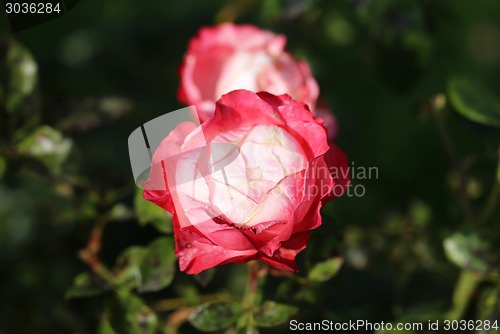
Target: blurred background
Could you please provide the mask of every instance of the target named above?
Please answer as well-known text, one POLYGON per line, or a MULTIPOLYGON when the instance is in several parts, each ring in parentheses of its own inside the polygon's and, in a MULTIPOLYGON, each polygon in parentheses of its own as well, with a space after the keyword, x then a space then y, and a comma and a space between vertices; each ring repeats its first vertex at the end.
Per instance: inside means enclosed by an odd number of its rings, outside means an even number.
MULTIPOLYGON (((344 266, 324 283, 305 283, 281 277, 268 277, 265 288, 265 298, 299 306, 301 311, 293 317, 302 321, 324 320, 426 321, 451 312, 465 319, 496 319, 500 318, 498 249, 500 233, 498 206, 500 123, 500 1, 361 0, 289 0, 183 1, 83 0, 67 14, 37 27, 12 34, 6 17, 1 17, 1 58, 0 175, 0 333, 114 333, 103 323, 102 311, 108 307, 107 292, 91 298, 71 298, 98 294, 94 291, 68 291, 78 274, 92 271, 79 250, 85 248, 90 235, 105 224, 100 255, 103 264, 112 268, 121 252, 132 245, 146 245, 169 229, 155 228, 162 216, 145 221, 137 196, 128 158, 127 137, 139 125, 182 106, 177 101, 178 69, 190 38, 203 26, 226 21, 248 23, 286 35, 288 51, 309 62, 320 85, 322 98, 332 108, 339 125, 337 143, 347 154, 353 167, 377 167, 377 178, 353 178, 353 185, 362 184, 365 196, 343 196, 324 207, 324 224, 312 234, 311 244, 299 258, 302 277, 316 262, 344 256, 344 266), (473 285, 460 300, 456 295, 458 278, 473 285)), ((147 305, 174 298, 196 305, 206 294, 223 293, 242 296, 246 277, 244 266, 228 265, 197 279, 179 273, 177 269, 170 287, 140 295, 147 305)), ((177 306, 159 307, 158 321, 165 321, 177 306)), ((181 323, 180 332, 197 332, 189 323, 181 323)), ((266 332, 287 332, 287 324, 266 332)))

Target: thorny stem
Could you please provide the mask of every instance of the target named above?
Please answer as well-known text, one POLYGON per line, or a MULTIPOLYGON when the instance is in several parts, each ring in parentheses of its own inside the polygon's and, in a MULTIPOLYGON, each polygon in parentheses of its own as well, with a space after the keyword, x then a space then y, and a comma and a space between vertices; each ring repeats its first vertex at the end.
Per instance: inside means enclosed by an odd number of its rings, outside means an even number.
POLYGON ((100 252, 103 232, 105 226, 109 220, 109 215, 105 214, 97 219, 95 224, 92 230, 86 247, 80 250, 78 254, 81 260, 89 265, 92 271, 107 281, 112 281, 112 275, 108 268, 102 264, 99 258, 98 253, 100 252))
MULTIPOLYGON (((459 184, 458 195, 465 214, 467 223, 472 224, 479 222, 476 216, 472 205, 467 197, 466 186, 467 176, 463 167, 458 158, 442 116, 442 111, 445 105, 445 100, 444 96, 440 94, 435 97, 432 102, 432 116, 435 122, 436 127, 446 153, 453 167, 459 178, 459 184)), ((462 269, 458 280, 455 286, 452 299, 452 307, 445 316, 450 320, 460 320, 462 319, 479 284, 484 279, 483 275, 472 272, 462 269)), ((488 214, 488 208, 482 215, 488 214)))
MULTIPOLYGON (((156 312, 165 312, 174 311, 168 316, 166 324, 167 328, 167 333, 177 333, 178 328, 189 319, 189 317, 196 308, 192 306, 183 298, 174 298, 172 299, 167 299, 159 301, 151 305, 151 308, 156 312)), ((226 292, 221 292, 223 293, 210 294, 199 296, 198 301, 200 304, 209 302, 224 301, 232 301, 237 302, 239 300, 226 292)))
POLYGON ((463 269, 457 282, 453 294, 453 304, 451 310, 447 313, 446 318, 450 320, 461 320, 469 305, 470 301, 483 277, 481 274, 479 274, 464 270, 463 269))
POLYGON ((473 208, 467 196, 466 186, 467 176, 458 158, 442 116, 442 112, 439 99, 444 99, 445 96, 439 95, 434 98, 431 114, 433 118, 444 149, 446 154, 459 178, 459 184, 458 193, 460 201, 464 211, 464 213, 469 224, 474 223, 475 221, 475 216, 473 208))
MULTIPOLYGON (((91 231, 86 247, 79 251, 78 255, 81 260, 89 265, 93 272, 108 281, 112 281, 113 275, 106 266, 102 264, 98 255, 101 249, 103 231, 106 225, 111 219, 109 212, 98 217, 91 231)), ((103 200, 110 203, 116 202, 121 197, 126 195, 130 190, 130 185, 127 185, 109 194, 103 200)))
POLYGON ((261 300, 262 287, 264 282, 263 278, 267 275, 268 269, 266 266, 261 267, 257 261, 252 261, 247 264, 248 274, 248 278, 246 290, 244 295, 242 304, 245 310, 245 313, 241 320, 243 321, 238 324, 238 327, 242 328, 246 328, 246 332, 250 333, 254 327, 254 322, 253 315, 255 308, 255 306, 259 304, 261 300))
MULTIPOLYGON (((161 300, 155 303, 151 306, 155 311, 159 312, 163 312, 170 311, 182 308, 188 307, 189 305, 184 298, 175 298, 169 299, 161 300)), ((199 302, 200 304, 208 302, 219 301, 237 301, 233 296, 225 292, 220 293, 210 294, 199 296, 199 302)))
POLYGON ((479 222, 482 224, 486 223, 492 217, 496 210, 498 205, 499 200, 500 186, 500 146, 497 152, 498 163, 495 178, 486 206, 483 211, 480 217, 479 222))

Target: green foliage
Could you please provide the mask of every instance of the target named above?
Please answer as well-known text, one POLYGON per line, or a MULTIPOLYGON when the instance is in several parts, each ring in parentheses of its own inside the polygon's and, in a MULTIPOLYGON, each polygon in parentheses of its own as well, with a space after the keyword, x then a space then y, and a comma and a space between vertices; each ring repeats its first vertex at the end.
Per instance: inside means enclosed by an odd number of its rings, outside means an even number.
POLYGON ((81 273, 74 278, 73 285, 66 291, 65 298, 77 298, 90 297, 98 295, 103 293, 111 288, 111 286, 96 275, 88 273, 81 273))
POLYGON ((135 246, 130 247, 123 251, 117 261, 114 271, 114 283, 119 286, 124 286, 129 289, 138 288, 138 292, 152 292, 160 290, 168 286, 173 280, 175 269, 174 243, 171 237, 160 237, 150 243, 147 247, 135 246))
POLYGON ((479 123, 492 126, 500 127, 500 103, 493 93, 491 92, 480 83, 464 78, 453 78, 448 85, 448 94, 451 102, 454 107, 461 115, 470 120, 479 123))
POLYGON ((345 260, 341 257, 336 257, 316 264, 311 270, 308 275, 309 280, 317 282, 324 282, 329 280, 336 275, 339 270, 342 266, 345 260))
POLYGON ((140 267, 146 253, 147 252, 145 248, 140 246, 131 246, 123 251, 118 258, 115 266, 113 271, 114 279, 114 284, 118 286, 122 286, 131 289, 138 287, 142 281, 140 267))
POLYGON ((500 305, 499 301, 500 295, 500 290, 496 287, 489 286, 483 290, 479 297, 477 308, 478 318, 483 320, 490 319, 498 319, 500 316, 500 305))
POLYGON ((317 289, 321 289, 322 286, 319 287, 314 285, 308 284, 307 280, 301 281, 303 280, 296 281, 288 280, 281 283, 277 291, 276 295, 279 300, 291 300, 291 301, 304 303, 313 304, 317 302, 318 296, 317 289))
POLYGON ((109 321, 107 318, 108 317, 102 317, 97 330, 97 334, 116 334, 115 330, 114 330, 109 321))
POLYGON ((110 299, 107 304, 106 311, 108 317, 111 325, 117 334, 152 334, 156 332, 158 324, 158 319, 155 313, 148 307, 144 303, 141 299, 127 292, 122 291, 118 291, 113 298, 110 299))
POLYGON ((1 56, 2 66, 5 71, 1 79, 2 84, 0 92, 0 103, 5 106, 8 113, 13 114, 18 112, 26 98, 33 94, 38 80, 38 67, 33 57, 29 51, 17 41, 11 38, 5 38, 4 36, 0 42, 2 52, 1 56))
POLYGON ((491 269, 494 264, 498 265, 498 256, 491 244, 476 233, 455 233, 444 240, 444 249, 449 260, 459 267, 465 269, 478 272, 485 272, 491 269))
POLYGON ((47 169, 55 174, 59 174, 61 171, 62 165, 69 155, 72 145, 72 141, 69 139, 64 137, 59 131, 48 126, 42 126, 26 137, 18 144, 18 149, 20 153, 34 158, 43 163, 47 169))
POLYGON ((96 98, 86 98, 81 101, 75 102, 73 107, 74 111, 69 115, 60 120, 57 125, 58 128, 64 131, 87 131, 103 125, 117 120, 125 116, 131 112, 133 108, 133 102, 129 99, 121 97, 109 96, 110 97, 96 98))
POLYGON ((0 136, 13 137, 21 138, 26 132, 30 131, 39 123, 40 117, 40 103, 37 91, 38 73, 38 66, 30 52, 22 45, 17 41, 10 37, 0 36, 0 136))
POLYGON ((4 157, 0 156, 0 181, 7 170, 7 161, 4 157))
POLYGON ((228 334, 259 334, 259 331, 254 327, 250 327, 246 328, 232 328, 228 329, 225 333, 228 334))
POLYGON ((243 314, 243 310, 240 305, 232 302, 214 302, 212 303, 208 303, 198 306, 189 317, 189 322, 196 328, 200 330, 209 332, 224 329, 226 329, 235 324, 239 317, 243 314))
POLYGON ((134 203, 135 211, 137 217, 140 225, 145 225, 150 224, 156 228, 159 231, 163 233, 172 233, 172 222, 171 224, 172 215, 168 212, 154 204, 150 202, 145 200, 142 196, 143 189, 137 188, 136 187, 134 203))
MULTIPOLYGON (((275 326, 292 318, 310 322, 326 319, 338 322, 360 319, 389 322, 424 322, 445 318, 498 319, 500 315, 498 242, 500 238, 499 181, 499 126, 500 2, 365 0, 246 1, 142 2, 128 0, 112 3, 88 0, 85 6, 77 6, 68 17, 0 39, 0 263, 4 269, 0 278, 0 292, 5 306, 0 313, 0 333, 164 333, 227 329, 227 333, 257 333, 259 327, 275 326), (180 106, 176 98, 179 81, 176 74, 190 38, 202 25, 229 20, 253 25, 286 35, 289 53, 308 62, 322 89, 318 106, 330 105, 341 129, 336 141, 355 166, 377 167, 379 178, 353 180, 353 185, 362 185, 367 193, 362 197, 342 197, 322 206, 322 225, 312 232, 306 251, 298 255, 298 273, 271 270, 262 277, 253 300, 243 291, 248 279, 244 264, 231 264, 193 276, 177 273, 171 214, 142 198, 142 189, 134 189, 126 147, 127 136, 139 125, 180 106), (103 20, 94 20, 97 7, 103 20), (449 113, 449 107, 465 119, 449 113)), ((262 331, 287 332, 286 325, 262 331)))
POLYGON ((214 277, 216 270, 215 268, 211 268, 213 269, 206 270, 199 274, 194 276, 194 277, 198 282, 201 286, 205 287, 211 282, 214 277))
POLYGON ((158 291, 169 285, 172 281, 174 276, 176 259, 174 255, 174 250, 175 246, 172 238, 166 237, 161 237, 152 242, 146 249, 146 251, 140 265, 141 279, 141 284, 138 291, 147 292, 158 291))
POLYGON ((259 327, 271 327, 279 325, 284 323, 288 320, 299 311, 297 308, 292 306, 277 303, 273 301, 265 301, 254 313, 254 319, 256 323, 259 327))
POLYGON ((127 220, 133 218, 134 214, 132 210, 123 204, 121 203, 117 203, 119 204, 114 205, 109 212, 109 216, 110 220, 115 221, 122 221, 127 220))

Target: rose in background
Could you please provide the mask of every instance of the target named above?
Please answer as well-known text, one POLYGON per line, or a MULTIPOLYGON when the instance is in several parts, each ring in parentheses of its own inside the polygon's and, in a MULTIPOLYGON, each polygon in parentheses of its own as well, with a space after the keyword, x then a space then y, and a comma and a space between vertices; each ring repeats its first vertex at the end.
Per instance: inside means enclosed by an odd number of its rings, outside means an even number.
POLYGON ((335 185, 346 186, 349 180, 333 180, 326 160, 341 164, 340 168, 347 168, 347 160, 340 150, 331 150, 327 140, 327 132, 322 119, 315 118, 306 105, 293 100, 287 95, 276 96, 266 92, 256 93, 244 90, 236 90, 225 95, 216 103, 214 116, 200 126, 188 122, 182 123, 164 139, 154 154, 150 177, 144 185, 144 198, 172 213, 177 254, 181 270, 193 275, 215 266, 232 262, 241 263, 257 259, 283 270, 296 270, 295 256, 304 249, 309 238, 309 231, 321 225, 320 210, 323 202, 330 194, 335 185), (204 147, 226 143, 230 143, 238 147, 239 155, 222 169, 212 173, 202 173, 214 164, 224 163, 223 159, 215 162, 205 153, 204 147), (335 159, 324 158, 327 152, 335 153, 335 159), (186 182, 186 177, 191 178, 192 182, 186 182))
POLYGON ((309 66, 306 62, 297 60, 285 51, 286 37, 249 25, 237 25, 230 23, 226 23, 213 27, 203 27, 189 43, 187 52, 180 68, 180 77, 181 81, 178 96, 180 101, 188 105, 196 105, 201 122, 209 118, 214 112, 214 103, 224 94, 236 89, 246 89, 254 92, 265 91, 276 95, 287 94, 296 100, 307 104, 310 108, 314 108, 319 92, 318 84, 312 75, 309 66))
POLYGON ((324 120, 324 125, 328 131, 328 139, 332 144, 337 137, 339 133, 339 127, 337 119, 331 110, 326 101, 320 99, 314 111, 315 116, 320 118, 324 120))

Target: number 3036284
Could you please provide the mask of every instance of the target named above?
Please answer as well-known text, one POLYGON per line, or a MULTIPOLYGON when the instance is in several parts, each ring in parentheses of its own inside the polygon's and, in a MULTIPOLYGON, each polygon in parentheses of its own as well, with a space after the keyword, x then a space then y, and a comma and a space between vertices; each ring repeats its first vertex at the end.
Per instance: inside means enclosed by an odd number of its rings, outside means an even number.
POLYGON ((6 3, 6 14, 43 14, 60 13, 61 11, 59 3, 53 4, 49 2, 45 3, 6 3))

